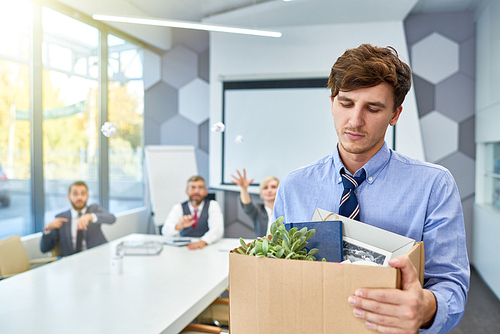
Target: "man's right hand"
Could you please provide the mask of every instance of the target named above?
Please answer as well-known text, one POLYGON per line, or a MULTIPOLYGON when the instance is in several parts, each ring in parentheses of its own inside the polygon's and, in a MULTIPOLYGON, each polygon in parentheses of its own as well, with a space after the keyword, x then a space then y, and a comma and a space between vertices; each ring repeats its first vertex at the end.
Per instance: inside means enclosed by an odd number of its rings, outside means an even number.
POLYGON ((53 229, 58 229, 61 227, 64 222, 68 222, 68 220, 67 218, 57 217, 51 222, 45 226, 45 231, 49 231, 53 229))
POLYGON ((194 220, 191 215, 186 215, 182 216, 175 228, 177 229, 175 230, 181 230, 185 228, 187 228, 193 225, 194 224, 194 220))

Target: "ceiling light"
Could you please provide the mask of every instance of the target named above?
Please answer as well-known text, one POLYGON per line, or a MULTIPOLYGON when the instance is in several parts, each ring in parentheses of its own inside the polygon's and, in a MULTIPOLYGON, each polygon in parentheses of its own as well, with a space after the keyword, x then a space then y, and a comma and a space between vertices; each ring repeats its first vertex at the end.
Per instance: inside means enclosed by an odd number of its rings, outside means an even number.
POLYGON ((106 15, 96 15, 98 14, 92 16, 93 19, 101 21, 106 21, 150 25, 190 29, 218 32, 234 33, 270 37, 281 37, 282 35, 280 32, 251 29, 236 27, 207 24, 186 21, 170 20, 144 18, 130 17, 106 15))

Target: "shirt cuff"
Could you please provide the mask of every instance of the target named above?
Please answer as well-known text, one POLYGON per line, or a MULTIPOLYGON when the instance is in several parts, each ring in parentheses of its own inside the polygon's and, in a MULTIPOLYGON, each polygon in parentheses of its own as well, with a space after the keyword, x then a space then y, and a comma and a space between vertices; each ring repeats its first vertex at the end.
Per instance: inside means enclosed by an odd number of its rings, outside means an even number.
POLYGON ((98 216, 97 218, 96 214, 92 213, 89 214, 92 216, 92 220, 90 220, 94 223, 96 223, 98 220, 98 216))
POLYGON ((448 317, 448 306, 447 302, 442 295, 434 291, 431 291, 435 296, 437 304, 437 310, 434 319, 433 324, 429 328, 425 329, 420 329, 420 334, 430 334, 441 333, 442 328, 446 322, 448 317))

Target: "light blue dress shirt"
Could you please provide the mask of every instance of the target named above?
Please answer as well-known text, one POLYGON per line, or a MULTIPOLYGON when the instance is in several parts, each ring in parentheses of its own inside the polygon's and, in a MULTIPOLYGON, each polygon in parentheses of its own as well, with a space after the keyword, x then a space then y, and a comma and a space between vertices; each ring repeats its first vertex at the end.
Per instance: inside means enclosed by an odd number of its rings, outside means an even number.
MULTIPOLYGON (((432 326, 420 333, 446 333, 459 323, 463 315, 469 287, 470 272, 466 246, 464 220, 459 193, 451 173, 443 167, 407 157, 390 149, 385 144, 363 167, 366 172, 366 179, 355 191, 360 205, 360 221, 423 242, 425 250, 425 266, 424 287, 434 293, 437 301, 437 312, 432 326)), ((336 148, 334 153, 309 165, 288 173, 281 181, 276 196, 273 219, 283 216, 285 222, 297 222, 310 221, 316 208, 324 209, 337 214, 343 189, 340 171, 344 166, 336 148)), ((358 177, 360 169, 353 175, 358 177)))

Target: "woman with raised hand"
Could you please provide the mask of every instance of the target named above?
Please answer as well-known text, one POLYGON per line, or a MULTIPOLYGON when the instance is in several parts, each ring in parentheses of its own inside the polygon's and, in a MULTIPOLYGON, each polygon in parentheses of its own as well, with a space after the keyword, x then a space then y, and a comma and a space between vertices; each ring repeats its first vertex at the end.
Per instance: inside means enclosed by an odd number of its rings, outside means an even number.
POLYGON ((248 187, 255 179, 248 180, 246 176, 246 171, 244 168, 242 175, 239 170, 235 170, 239 176, 231 175, 234 180, 230 181, 241 188, 240 195, 240 201, 244 211, 254 223, 254 232, 257 237, 261 237, 270 233, 269 228, 272 222, 272 216, 276 192, 279 184, 279 180, 276 177, 268 176, 263 179, 260 184, 260 196, 264 203, 262 204, 254 204, 251 199, 250 195, 248 191, 248 187))

